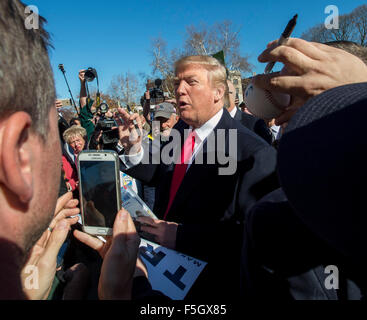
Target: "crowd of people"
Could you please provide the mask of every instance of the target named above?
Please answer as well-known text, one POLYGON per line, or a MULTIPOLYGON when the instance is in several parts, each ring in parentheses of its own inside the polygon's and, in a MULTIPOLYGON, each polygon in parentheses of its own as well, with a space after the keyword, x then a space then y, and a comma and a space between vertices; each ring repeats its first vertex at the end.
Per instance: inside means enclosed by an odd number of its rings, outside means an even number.
POLYGON ((338 300, 366 298, 367 280, 365 273, 365 242, 362 185, 366 177, 363 136, 367 101, 367 77, 366 50, 355 51, 356 43, 322 44, 295 38, 280 46, 274 40, 258 57, 260 62, 280 62, 284 64, 283 71, 255 76, 251 82, 265 90, 290 94, 291 103, 278 118, 270 120, 256 118, 235 97, 235 91, 224 66, 212 56, 184 56, 175 63, 175 100, 160 101, 151 113, 149 90, 145 93, 144 114, 131 113, 124 109, 105 110, 89 97, 85 85, 84 70, 80 70, 80 114, 68 122, 57 112, 61 104, 55 98, 55 87, 48 55, 49 39, 42 18, 39 30, 25 30, 23 21, 24 5, 18 0, 0 1, 2 44, 0 48, 0 152, 0 257, 1 299, 133 299, 168 298, 150 286, 148 270, 138 255, 140 238, 133 220, 126 210, 117 211, 112 235, 104 240, 83 232, 78 222, 79 207, 78 154, 84 150, 112 150, 118 153, 121 171, 136 180, 137 192, 159 219, 139 217, 139 231, 149 234, 155 242, 208 263, 187 295, 187 299, 213 299, 227 302, 250 299, 323 299, 338 300), (330 285, 327 270, 331 265, 340 270, 330 285), (161 162, 148 161, 160 155, 161 162), (106 127, 105 122, 112 121, 114 125, 106 127), (31 275, 37 268, 37 279, 31 275))

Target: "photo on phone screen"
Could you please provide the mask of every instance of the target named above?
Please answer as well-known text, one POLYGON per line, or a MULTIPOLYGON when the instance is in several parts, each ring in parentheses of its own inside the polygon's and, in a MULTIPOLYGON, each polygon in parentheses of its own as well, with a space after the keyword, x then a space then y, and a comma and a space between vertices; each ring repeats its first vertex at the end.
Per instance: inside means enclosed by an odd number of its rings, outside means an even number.
POLYGON ((116 176, 116 161, 98 161, 80 160, 80 165, 81 203, 83 207, 83 225, 86 227, 90 227, 113 228, 114 221, 117 213, 119 211, 118 204, 117 189, 116 176))

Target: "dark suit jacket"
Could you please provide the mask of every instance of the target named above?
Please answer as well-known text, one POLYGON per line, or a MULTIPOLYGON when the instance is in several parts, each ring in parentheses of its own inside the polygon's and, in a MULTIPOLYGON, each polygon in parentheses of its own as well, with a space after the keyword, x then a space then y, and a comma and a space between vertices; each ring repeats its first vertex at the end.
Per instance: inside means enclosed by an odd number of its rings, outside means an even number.
POLYGON ((294 212, 282 190, 278 189, 264 197, 252 208, 245 225, 244 243, 241 266, 241 278, 242 294, 245 298, 277 300, 317 300, 360 299, 363 287, 360 274, 365 274, 350 263, 326 243, 313 234, 294 212), (339 290, 325 288, 325 281, 329 274, 325 272, 325 267, 333 264, 339 268, 339 290))
POLYGON ((254 132, 261 137, 267 142, 271 145, 272 143, 272 135, 264 120, 243 112, 241 110, 237 109, 237 111, 234 117, 234 119, 240 121, 243 126, 254 132))
MULTIPOLYGON (((201 276, 206 292, 214 293, 217 298, 219 293, 228 299, 231 292, 235 295, 240 291, 228 292, 228 285, 239 284, 239 267, 242 238, 242 224, 249 209, 257 200, 277 187, 277 179, 275 174, 276 160, 276 151, 262 139, 240 124, 229 115, 228 111, 224 109, 223 115, 213 132, 213 136, 217 139, 220 128, 225 134, 224 142, 215 150, 209 150, 207 140, 203 144, 203 164, 198 164, 198 156, 187 172, 182 182, 167 216, 167 220, 179 223, 176 241, 176 250, 208 262, 207 270, 209 277, 201 276), (230 148, 237 148, 237 154, 232 157, 237 167, 235 173, 231 175, 218 175, 218 169, 227 167, 227 165, 221 165, 218 159, 225 154, 229 154, 230 148), (207 159, 214 154, 218 153, 213 164, 207 164, 207 159), (230 129, 235 129, 235 137, 230 137, 230 129), (226 290, 219 291, 222 286, 227 286, 226 290), (209 289, 211 283, 214 289, 209 289)), ((155 214, 162 219, 168 203, 172 176, 175 167, 173 163, 167 164, 162 163, 158 165, 148 164, 140 164, 125 172, 129 175, 156 186, 155 214)), ((190 127, 180 120, 175 127, 180 133, 182 144, 184 140, 184 130, 190 127)))

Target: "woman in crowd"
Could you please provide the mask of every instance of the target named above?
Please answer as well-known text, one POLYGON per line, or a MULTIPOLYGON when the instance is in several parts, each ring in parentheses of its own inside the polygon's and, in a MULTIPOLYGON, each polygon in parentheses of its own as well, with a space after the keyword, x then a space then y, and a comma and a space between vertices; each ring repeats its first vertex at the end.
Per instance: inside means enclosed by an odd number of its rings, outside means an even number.
POLYGON ((84 149, 86 145, 87 135, 86 129, 80 126, 72 126, 64 132, 63 137, 64 139, 73 150, 74 158, 74 163, 70 162, 63 154, 62 158, 62 162, 66 180, 68 181, 67 184, 70 191, 74 191, 78 186, 77 162, 76 162, 78 154, 84 149))

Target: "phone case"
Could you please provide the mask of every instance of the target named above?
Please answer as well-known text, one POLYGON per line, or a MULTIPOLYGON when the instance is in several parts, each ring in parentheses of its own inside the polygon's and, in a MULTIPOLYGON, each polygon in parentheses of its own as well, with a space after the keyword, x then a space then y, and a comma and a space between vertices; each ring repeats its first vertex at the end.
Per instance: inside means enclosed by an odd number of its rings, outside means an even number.
POLYGON ((85 228, 91 230, 95 228, 95 232, 88 232, 95 235, 112 235, 112 228, 105 227, 91 226, 85 226, 84 221, 85 221, 84 214, 83 188, 83 184, 81 182, 81 178, 80 161, 98 161, 98 159, 92 159, 93 155, 98 155, 108 154, 113 156, 115 164, 115 180, 116 184, 117 212, 121 210, 121 203, 120 180, 119 160, 117 152, 112 151, 100 151, 94 150, 92 151, 83 151, 79 154, 77 159, 78 177, 80 182, 79 185, 79 191, 80 205, 82 221, 83 230, 87 231, 85 228), (85 154, 91 155, 91 159, 80 160, 80 157, 84 157, 85 154))

